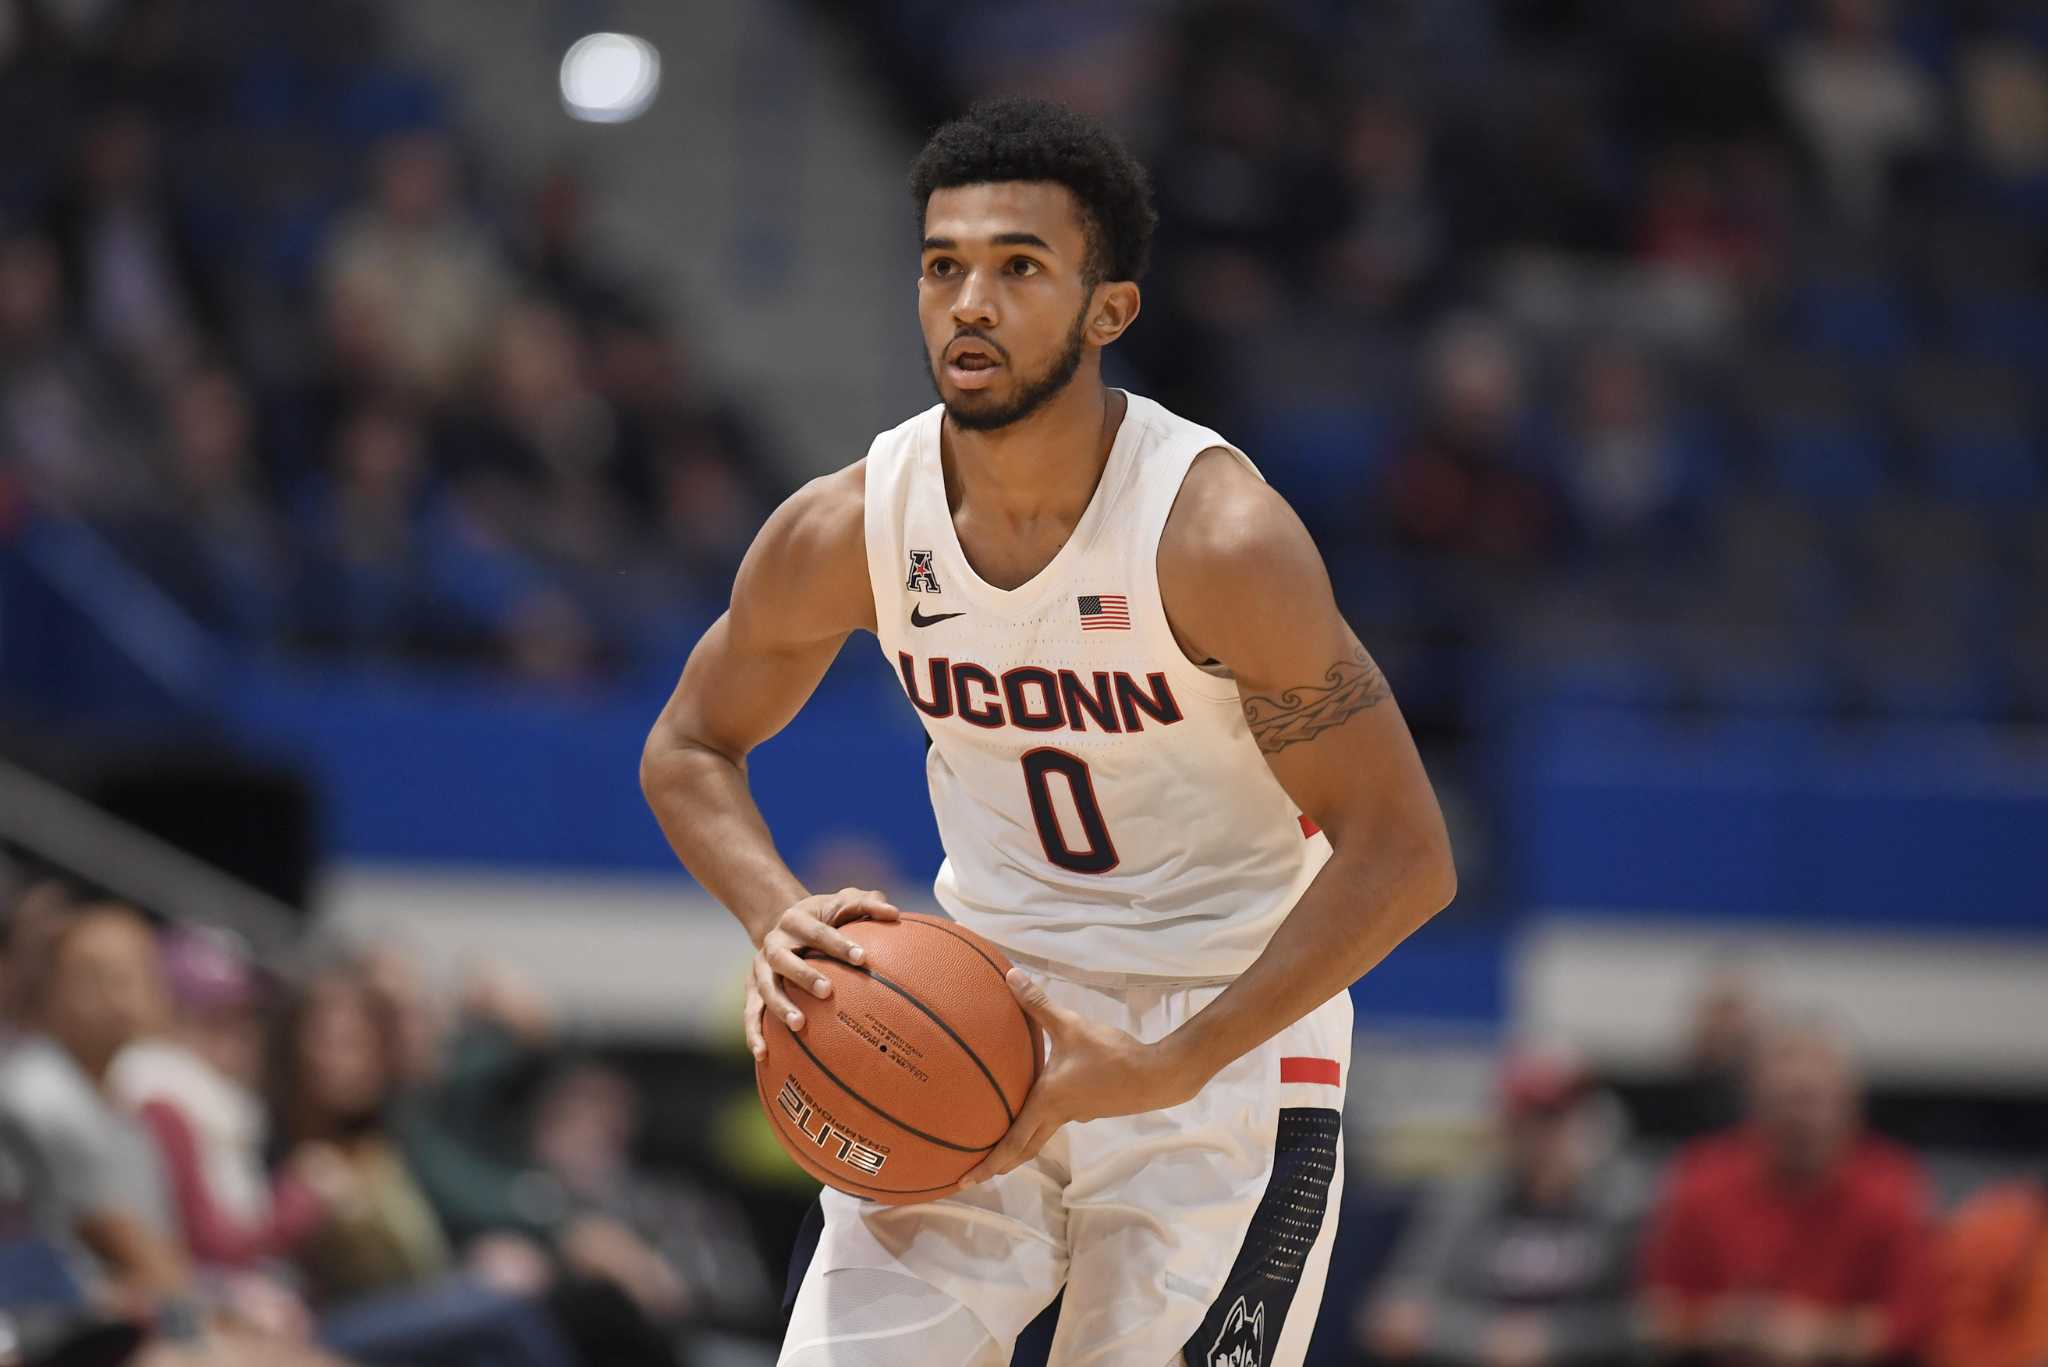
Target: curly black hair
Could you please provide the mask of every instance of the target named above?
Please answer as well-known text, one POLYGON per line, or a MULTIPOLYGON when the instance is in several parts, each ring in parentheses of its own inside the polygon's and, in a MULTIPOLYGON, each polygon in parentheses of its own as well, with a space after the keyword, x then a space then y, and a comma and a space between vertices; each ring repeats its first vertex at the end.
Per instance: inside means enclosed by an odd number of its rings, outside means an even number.
POLYGON ((934 190, 991 182, 1048 181, 1065 186, 1081 204, 1089 251, 1083 274, 1091 286, 1103 280, 1138 280, 1146 270, 1156 218, 1147 171, 1108 129, 1089 117, 1051 102, 1021 97, 1002 97, 976 103, 962 116, 938 127, 918 156, 910 173, 910 189, 921 217, 934 190))

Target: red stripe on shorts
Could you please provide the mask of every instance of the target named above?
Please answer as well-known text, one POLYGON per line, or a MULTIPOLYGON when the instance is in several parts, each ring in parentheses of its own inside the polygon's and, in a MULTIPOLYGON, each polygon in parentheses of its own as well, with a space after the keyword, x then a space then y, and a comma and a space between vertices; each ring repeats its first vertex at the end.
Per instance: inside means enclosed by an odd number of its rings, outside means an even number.
POLYGON ((1297 816, 1304 839, 1311 838, 1320 832, 1320 828, 1316 823, 1304 814, 1297 816))
POLYGON ((1334 1059, 1300 1056, 1284 1057, 1280 1060, 1281 1080, 1283 1084, 1296 1083, 1322 1084, 1332 1086, 1340 1085, 1340 1070, 1338 1062, 1334 1059))

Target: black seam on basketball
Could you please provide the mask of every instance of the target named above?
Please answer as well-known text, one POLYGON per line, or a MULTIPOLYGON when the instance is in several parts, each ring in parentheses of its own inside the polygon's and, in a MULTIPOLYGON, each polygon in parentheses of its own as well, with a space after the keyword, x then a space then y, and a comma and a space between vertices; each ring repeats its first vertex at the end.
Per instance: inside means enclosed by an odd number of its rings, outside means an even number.
MULTIPOLYGON (((924 926, 940 931, 971 949, 994 969, 1003 982, 1004 988, 1008 990, 1006 971, 977 944, 949 923, 931 919, 915 919, 904 923, 924 926)), ((1030 1057, 1034 1083, 1042 1061, 1040 1042, 1030 1016, 1020 1010, 1027 1036, 1027 1053, 1030 1057)), ((1007 1112, 1009 1108, 1005 1094, 1003 1101, 1007 1112)), ((1027 1096, 1031 1084, 1027 1083, 1027 1096)))
POLYGON ((994 1147, 994 1143, 981 1146, 969 1146, 956 1144, 921 1131, 892 1115, 854 1090, 833 1072, 805 1044, 799 1031, 789 1030, 790 1037, 817 1068, 850 1098, 858 1102, 885 1120, 909 1134, 948 1149, 964 1153, 984 1154, 994 1147))
MULTIPOLYGON (((906 1196, 954 1190, 959 1187, 958 1181, 931 1187, 910 1189, 886 1188, 860 1183, 834 1172, 828 1180, 810 1166, 818 1161, 796 1151, 792 1148, 786 1150, 793 1161, 814 1179, 840 1188, 855 1187, 863 1191, 886 1195, 906 1196)), ((773 1118, 765 1090, 757 1073, 757 1094, 761 1100, 765 1111, 769 1111, 774 1124, 782 1131, 781 1121, 773 1118)))
POLYGON ((1016 1117, 999 1082, 968 1043, 957 1034, 949 1024, 904 988, 870 969, 866 971, 872 980, 894 991, 922 1012, 945 1032, 967 1056, 984 1076, 1005 1112, 1007 1125, 1014 1124, 1016 1117))
POLYGON ((995 970, 1000 978, 1006 978, 1005 970, 979 945, 965 935, 961 934, 949 923, 931 919, 914 919, 903 923, 928 927, 944 933, 970 948, 995 970))
MULTIPOLYGON (((948 1035, 984 1076, 1005 1112, 1007 1125, 1015 1123, 1016 1113, 1010 1105, 1003 1088, 972 1047, 954 1031, 948 1023, 900 985, 874 971, 866 965, 846 965, 854 970, 889 988, 922 1012, 948 1035)), ((954 937, 980 953, 979 948, 959 937, 954 937)), ((915 922, 912 924, 932 924, 928 922, 915 922)), ((987 955, 982 952, 982 957, 987 961, 987 955)))
MULTIPOLYGON (((844 1187, 856 1187, 863 1191, 886 1195, 919 1195, 932 1192, 941 1192, 958 1189, 958 1181, 925 1188, 886 1188, 858 1182, 834 1172, 827 1184, 844 1187)), ((813 1165, 824 1171, 824 1165, 808 1155, 792 1149, 789 1156, 815 1180, 828 1181, 817 1171, 813 1171, 813 1165)), ((757 1094, 761 1099, 765 1110, 770 1110, 766 1091, 757 1073, 757 1094)), ((782 1129, 780 1120, 776 1120, 777 1129, 782 1129)))

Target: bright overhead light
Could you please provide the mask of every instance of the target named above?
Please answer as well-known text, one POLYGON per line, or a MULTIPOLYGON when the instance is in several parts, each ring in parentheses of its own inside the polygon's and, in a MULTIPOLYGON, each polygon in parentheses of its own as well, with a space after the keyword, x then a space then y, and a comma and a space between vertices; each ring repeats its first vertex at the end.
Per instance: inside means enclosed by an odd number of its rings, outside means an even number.
POLYGON ((611 123, 629 121, 647 110, 659 89, 660 55, 651 43, 633 35, 600 32, 587 35, 572 45, 564 56, 560 71, 560 87, 564 107, 572 116, 586 121, 611 123))

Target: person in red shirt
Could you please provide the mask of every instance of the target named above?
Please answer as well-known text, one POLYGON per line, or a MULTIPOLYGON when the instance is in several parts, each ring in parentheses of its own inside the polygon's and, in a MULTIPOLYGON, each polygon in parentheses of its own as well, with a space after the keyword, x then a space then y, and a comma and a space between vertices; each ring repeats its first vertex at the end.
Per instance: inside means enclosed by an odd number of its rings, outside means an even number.
POLYGON ((1918 1162, 1908 1151, 1864 1130, 1855 1070, 1843 1043, 1818 1025, 1782 1026, 1765 1037, 1752 1068, 1748 1123, 1688 1146, 1675 1162, 1643 1254, 1644 1329, 1668 1358, 1726 1367, 1806 1363, 1855 1364, 1911 1361, 1920 1349, 1928 1323, 1931 1246, 1928 1190, 1918 1162))
POLYGON ((174 1008, 169 1029, 131 1042, 117 1055, 108 1072, 108 1089, 144 1124, 158 1152, 183 1243, 213 1293, 241 1319, 277 1335, 303 1341, 313 1330, 309 1313, 283 1270, 283 1260, 327 1219, 329 1205, 347 1194, 346 1168, 338 1153, 302 1148, 273 1180, 264 1163, 269 1121, 261 1094, 265 1031, 261 981, 244 945, 221 932, 181 924, 156 936, 157 964, 174 1008))
POLYGON ((265 1065, 262 985, 253 964, 237 941, 214 930, 177 925, 158 935, 158 960, 176 1010, 170 1031, 129 1044, 111 1066, 109 1086, 147 1125, 164 1161, 185 1242, 199 1264, 215 1269, 247 1270, 289 1255, 327 1216, 323 1205, 320 1155, 301 1153, 273 1180, 264 1170, 269 1121, 260 1091, 265 1065))

